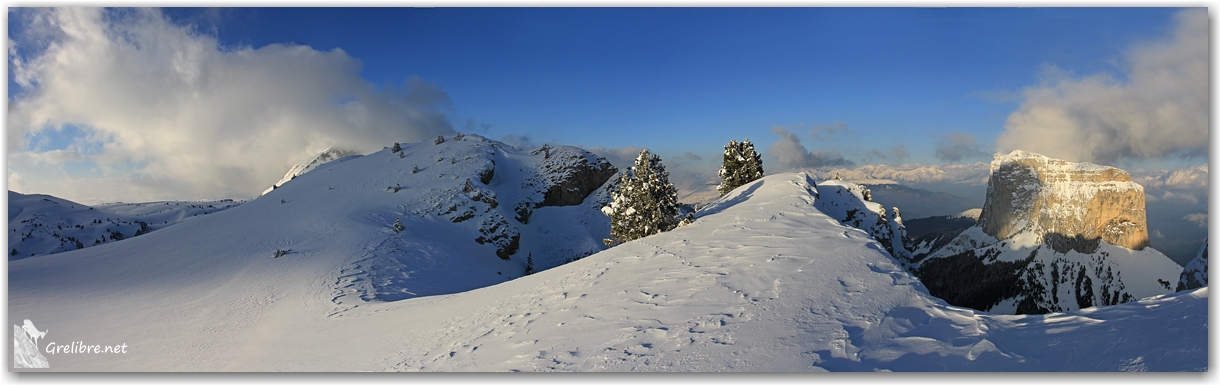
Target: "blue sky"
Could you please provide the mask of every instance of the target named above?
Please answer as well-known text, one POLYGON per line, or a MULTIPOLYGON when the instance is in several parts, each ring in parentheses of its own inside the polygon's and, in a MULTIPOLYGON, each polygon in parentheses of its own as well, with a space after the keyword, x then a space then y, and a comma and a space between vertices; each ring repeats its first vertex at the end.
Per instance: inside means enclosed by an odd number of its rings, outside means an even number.
POLYGON ((467 120, 493 125, 492 134, 529 135, 537 140, 608 147, 645 146, 714 156, 723 142, 748 136, 763 147, 777 138, 768 131, 775 125, 799 128, 843 122, 856 133, 848 139, 870 143, 804 143, 811 148, 868 148, 906 144, 914 162, 938 162, 933 153, 935 135, 955 130, 970 133, 983 143, 992 142, 1019 101, 1001 97, 1034 83, 1041 66, 1049 63, 1077 73, 1119 72, 1115 62, 1131 42, 1169 34, 1174 9, 938 9, 932 8, 872 9, 852 8, 768 9, 253 9, 220 12, 218 20, 199 10, 171 10, 174 19, 216 31, 222 44, 260 46, 288 41, 322 50, 341 49, 364 64, 362 76, 377 85, 399 84, 411 75, 442 85, 453 100, 453 123, 462 130, 467 120))
MULTIPOLYGON (((142 199, 196 194, 217 184, 236 187, 207 191, 211 195, 246 195, 258 192, 304 154, 357 136, 352 146, 372 147, 391 138, 416 139, 446 128, 488 136, 612 149, 648 147, 672 162, 692 161, 688 168, 713 170, 726 141, 750 137, 772 162, 769 171, 831 165, 968 163, 989 160, 993 152, 1036 145, 1039 135, 1064 123, 1077 138, 1098 130, 1117 138, 1109 150, 1045 147, 1049 155, 1128 167, 1174 168, 1206 162, 1207 123, 1169 121, 1131 128, 1129 122, 1105 122, 1104 104, 1153 109, 1163 101, 1146 99, 1138 77, 1174 63, 1142 65, 1141 44, 1183 52, 1181 9, 1157 8, 453 8, 256 8, 222 9, 175 8, 158 11, 54 12, 45 10, 10 10, 9 34, 18 54, 10 55, 9 98, 20 105, 9 115, 9 186, 36 192, 81 195, 106 183, 142 199), (301 140, 286 140, 281 126, 317 121, 322 107, 349 114, 352 108, 401 107, 377 127, 342 128, 351 116, 294 134, 301 140), (233 136, 279 143, 278 148, 258 147, 260 169, 233 176, 243 163, 219 164, 233 136), (1155 146, 1141 145, 1160 125, 1180 128, 1187 140, 1155 146), (260 73, 270 79, 285 65, 286 81, 208 82, 219 74, 260 73), (75 22, 110 39, 104 42, 62 28, 75 22), (260 112, 231 101, 247 98, 270 105, 260 112), (1117 101, 1098 101, 1097 94, 1131 94, 1117 101), (1013 115, 1035 127, 1005 127, 1013 115), (1069 105, 1048 115, 1039 105, 1069 105), (798 146, 780 146, 786 132, 798 146), (83 61, 77 66, 61 65, 67 57, 83 61), (220 105, 202 112, 189 106, 220 105), (1084 117, 1060 123, 1062 115, 1084 117), (45 50, 51 40, 63 47, 45 50), (799 152, 781 159, 781 151, 799 152)), ((1167 99, 1200 116, 1197 91, 1184 96, 1172 89, 1167 99)), ((1199 60, 1197 51, 1181 61, 1199 60)))

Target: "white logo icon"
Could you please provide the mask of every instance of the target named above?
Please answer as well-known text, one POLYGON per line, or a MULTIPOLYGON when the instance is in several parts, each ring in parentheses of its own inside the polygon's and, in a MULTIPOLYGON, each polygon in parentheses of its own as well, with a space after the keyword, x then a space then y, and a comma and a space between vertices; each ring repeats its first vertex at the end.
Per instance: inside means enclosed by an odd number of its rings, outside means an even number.
POLYGON ((30 319, 25 319, 22 328, 28 335, 33 341, 36 346, 38 340, 46 335, 49 330, 43 331, 38 331, 30 319))

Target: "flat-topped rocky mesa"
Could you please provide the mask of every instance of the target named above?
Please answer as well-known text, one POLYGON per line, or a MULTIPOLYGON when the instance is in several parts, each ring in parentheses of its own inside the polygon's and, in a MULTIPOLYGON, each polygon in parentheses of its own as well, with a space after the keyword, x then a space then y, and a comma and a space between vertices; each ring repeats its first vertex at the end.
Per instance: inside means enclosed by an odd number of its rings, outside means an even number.
POLYGON ((1095 306, 1108 306, 1172 292, 1172 282, 1183 271, 1180 266, 1149 245, 1143 188, 1121 169, 1087 163, 1073 163, 1021 151, 996 155, 992 163, 987 196, 977 224, 962 231, 942 246, 926 248, 922 243, 913 254, 912 270, 932 293, 951 304, 1002 314, 1030 314, 1067 311, 1095 306))
POLYGON ((1017 150, 1006 155, 997 153, 991 164, 991 173, 986 200, 978 224, 985 233, 1001 241, 1022 233, 1030 233, 1057 250, 1065 251, 1070 249, 1088 253, 1096 248, 1098 238, 1111 244, 1134 250, 1141 250, 1149 245, 1143 187, 1133 181, 1128 173, 1117 168, 1086 163, 1073 163, 1017 150))

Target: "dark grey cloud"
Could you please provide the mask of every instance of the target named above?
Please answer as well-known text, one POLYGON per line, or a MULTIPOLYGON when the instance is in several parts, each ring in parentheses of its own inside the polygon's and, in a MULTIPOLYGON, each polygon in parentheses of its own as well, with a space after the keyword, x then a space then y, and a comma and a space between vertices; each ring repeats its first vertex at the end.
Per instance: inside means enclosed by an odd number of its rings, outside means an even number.
POLYGON ((825 140, 836 139, 839 134, 849 133, 851 130, 849 126, 843 122, 839 121, 836 121, 828 125, 816 125, 810 129, 810 136, 817 140, 825 140))
POLYGON ((772 127, 772 132, 781 138, 776 142, 766 152, 768 156, 772 157, 781 168, 793 169, 812 168, 831 166, 848 166, 855 163, 843 158, 839 152, 834 150, 828 151, 810 151, 800 143, 798 135, 788 131, 785 127, 772 127))
POLYGON ((464 126, 466 132, 473 133, 482 133, 484 134, 490 131, 490 129, 495 125, 488 123, 481 123, 471 118, 466 121, 464 126))
POLYGON ((985 158, 992 154, 982 150, 974 136, 968 133, 955 131, 947 134, 938 135, 938 139, 935 153, 937 157, 943 161, 952 162, 958 162, 964 159, 979 158, 985 158))
POLYGON ((885 149, 874 148, 865 155, 869 162, 874 162, 896 164, 900 164, 910 156, 904 145, 897 146, 885 149))
POLYGON ((533 141, 531 136, 527 134, 518 135, 512 134, 507 134, 500 139, 500 141, 510 145, 519 149, 528 150, 534 149, 540 146, 533 141))

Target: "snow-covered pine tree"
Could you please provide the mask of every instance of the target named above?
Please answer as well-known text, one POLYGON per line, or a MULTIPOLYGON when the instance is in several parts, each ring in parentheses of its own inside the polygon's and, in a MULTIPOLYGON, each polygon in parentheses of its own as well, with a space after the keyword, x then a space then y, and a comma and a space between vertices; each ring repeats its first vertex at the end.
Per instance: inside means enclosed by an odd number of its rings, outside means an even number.
POLYGON ((765 174, 763 168, 763 163, 761 154, 757 153, 753 145, 747 137, 742 143, 742 155, 747 160, 743 174, 747 180, 744 184, 762 178, 765 174))
POLYGON ((719 176, 722 180, 722 184, 717 187, 719 194, 723 196, 734 189, 752 181, 759 179, 764 175, 761 156, 756 152, 752 143, 747 139, 742 142, 731 140, 725 149, 722 167, 719 172, 719 176))
POLYGON ((617 190, 612 196, 614 201, 602 210, 611 218, 611 238, 604 241, 608 245, 615 245, 673 229, 678 225, 678 208, 676 187, 668 181, 668 173, 661 162, 661 158, 645 149, 637 157, 635 166, 621 173, 617 190))
POLYGON ((739 179, 737 175, 741 168, 741 164, 744 160, 740 152, 740 146, 736 140, 731 140, 724 148, 722 167, 717 174, 722 179, 722 183, 717 187, 718 195, 723 196, 741 185, 736 183, 739 179))

